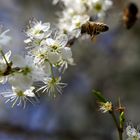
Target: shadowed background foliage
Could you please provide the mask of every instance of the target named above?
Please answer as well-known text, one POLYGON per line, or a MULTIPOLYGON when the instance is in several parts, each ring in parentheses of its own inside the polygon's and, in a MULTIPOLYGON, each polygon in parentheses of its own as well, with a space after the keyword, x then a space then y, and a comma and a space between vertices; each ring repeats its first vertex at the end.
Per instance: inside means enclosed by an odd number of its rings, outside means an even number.
MULTIPOLYGON (((49 98, 47 94, 40 97, 40 103, 34 105, 28 104, 25 110, 19 107, 11 108, 9 104, 5 104, 1 98, 0 103, 0 140, 92 140, 117 140, 116 135, 116 131, 113 122, 108 114, 101 114, 98 109, 95 97, 92 94, 92 90, 95 89, 101 91, 107 98, 112 100, 116 104, 119 97, 121 98, 121 101, 126 108, 127 121, 131 120, 136 123, 140 123, 140 117, 139 119, 140 112, 139 108, 140 104, 140 46, 140 18, 131 30, 127 30, 123 27, 122 20, 122 13, 123 7, 130 1, 126 0, 114 0, 114 4, 112 8, 108 13, 105 21, 111 29, 108 32, 100 35, 96 38, 96 42, 92 42, 90 39, 86 40, 77 40, 72 48, 74 60, 75 60, 76 66, 71 66, 65 73, 63 79, 68 85, 64 90, 63 95, 58 96, 55 100, 49 98)), ((57 12, 62 11, 62 5, 54 6, 51 4, 52 0, 0 0, 0 22, 6 29, 10 28, 11 32, 10 33, 13 39, 11 45, 4 49, 6 50, 11 49, 15 53, 24 54, 25 50, 23 40, 25 37, 24 30, 29 18, 33 17, 44 22, 50 22, 55 25, 58 19, 57 12)), ((1 92, 9 87, 0 85, 1 92)), ((140 4, 139 0, 135 0, 136 3, 140 9, 140 4)))

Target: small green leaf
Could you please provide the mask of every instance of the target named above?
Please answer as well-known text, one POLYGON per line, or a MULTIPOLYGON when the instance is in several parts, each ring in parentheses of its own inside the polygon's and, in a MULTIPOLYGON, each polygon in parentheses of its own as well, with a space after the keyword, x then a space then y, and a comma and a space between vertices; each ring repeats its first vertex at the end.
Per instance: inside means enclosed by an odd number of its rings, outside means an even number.
POLYGON ((106 103, 107 102, 105 98, 103 97, 99 91, 95 91, 94 89, 93 93, 97 98, 100 102, 102 102, 106 103))

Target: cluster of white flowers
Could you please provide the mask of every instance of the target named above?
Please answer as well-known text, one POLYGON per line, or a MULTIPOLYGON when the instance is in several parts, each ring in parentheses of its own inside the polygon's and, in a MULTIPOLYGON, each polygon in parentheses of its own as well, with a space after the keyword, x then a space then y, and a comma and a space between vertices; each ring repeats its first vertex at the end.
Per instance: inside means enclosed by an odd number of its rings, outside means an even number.
POLYGON ((96 20, 100 21, 104 19, 106 11, 112 6, 112 1, 110 0, 54 0, 53 3, 55 4, 59 2, 59 1, 64 3, 65 8, 64 9, 60 16, 59 21, 58 27, 66 33, 68 33, 72 36, 76 37, 76 38, 80 36, 81 31, 80 29, 82 25, 91 19, 92 20, 96 20))
POLYGON ((131 125, 128 125, 126 129, 127 136, 128 136, 127 140, 140 140, 140 134, 139 130, 135 128, 131 125))
POLYGON ((11 51, 4 53, 2 46, 6 45, 11 39, 7 34, 8 30, 2 32, 0 27, 0 83, 4 84, 8 82, 11 86, 11 91, 5 92, 2 93, 2 96, 7 98, 6 102, 12 102, 12 107, 16 104, 19 105, 23 104, 24 108, 27 100, 28 101, 32 102, 32 97, 36 97, 34 91, 38 91, 47 92, 51 96, 56 97, 56 93, 62 93, 62 89, 67 85, 61 82, 61 77, 64 72, 68 67, 68 65, 74 65, 71 48, 69 47, 71 39, 74 39, 80 36, 81 32, 81 26, 92 18, 96 17, 101 18, 105 16, 105 11, 109 9, 112 4, 112 0, 54 0, 53 3, 57 3, 60 1, 64 3, 65 8, 60 17, 57 29, 54 29, 54 27, 51 27, 50 23, 43 23, 40 21, 34 20, 30 22, 28 27, 26 31, 25 31, 27 38, 24 42, 27 47, 27 54, 24 56, 19 55, 13 56, 10 60, 11 51), (36 89, 34 85, 38 83, 39 89, 36 89))
MULTIPOLYGON (((60 31, 51 29, 50 24, 51 23, 43 23, 40 21, 35 20, 31 22, 29 27, 26 31, 27 39, 24 41, 28 49, 27 48, 27 53, 25 56, 17 55, 12 56, 12 60, 10 60, 11 52, 11 51, 6 52, 5 54, 1 48, 0 52, 1 56, 0 61, 0 82, 4 85, 7 81, 11 86, 11 91, 5 92, 2 93, 2 96, 7 98, 6 102, 12 102, 12 106, 16 105, 14 104, 20 105, 22 104, 25 108, 26 102, 27 101, 33 102, 32 101, 32 97, 35 97, 35 86, 34 88, 35 83, 41 82, 41 87, 36 91, 40 91, 48 93, 51 96, 55 97, 57 93, 62 93, 62 88, 66 86, 66 84, 61 82, 61 77, 64 71, 68 68, 68 64, 72 65, 74 64, 72 56, 71 48, 67 47, 68 39, 67 35, 66 35, 61 32, 60 31)), ((0 38, 0 46, 1 46, 10 40, 10 37, 5 35, 6 31, 1 33, 0 38)))

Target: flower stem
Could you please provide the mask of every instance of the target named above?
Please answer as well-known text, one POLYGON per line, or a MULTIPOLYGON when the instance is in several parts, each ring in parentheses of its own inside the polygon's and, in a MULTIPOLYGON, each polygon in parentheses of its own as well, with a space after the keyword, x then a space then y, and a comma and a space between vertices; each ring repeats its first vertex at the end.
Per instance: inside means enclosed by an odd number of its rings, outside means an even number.
MULTIPOLYGON (((55 75, 54 77, 53 67, 51 63, 49 63, 51 67, 51 75, 53 82, 54 85, 56 81, 55 75)), ((53 97, 56 97, 56 89, 53 93, 53 97)))
POLYGON ((49 63, 51 67, 51 70, 52 78, 55 82, 55 75, 54 77, 53 67, 51 63, 49 63))
POLYGON ((8 67, 9 65, 9 64, 5 56, 3 51, 1 49, 0 52, 7 65, 8 67))
POLYGON ((123 132, 123 128, 120 127, 117 120, 113 110, 109 112, 111 115, 113 119, 115 124, 118 131, 119 136, 119 140, 123 140, 123 135, 122 137, 123 132))

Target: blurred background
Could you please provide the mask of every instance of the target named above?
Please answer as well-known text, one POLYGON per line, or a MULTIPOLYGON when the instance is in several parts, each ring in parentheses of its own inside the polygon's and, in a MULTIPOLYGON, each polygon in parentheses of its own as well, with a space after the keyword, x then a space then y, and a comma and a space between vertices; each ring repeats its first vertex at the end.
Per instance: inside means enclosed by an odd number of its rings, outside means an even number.
MULTIPOLYGON (((116 106, 118 103, 118 99, 120 96, 122 104, 126 107, 127 121, 131 120, 138 125, 140 121, 140 76, 140 18, 135 24, 132 29, 128 30, 125 29, 122 22, 122 12, 123 8, 130 0, 114 0, 114 6, 108 11, 105 23, 109 24, 110 30, 107 32, 96 37, 96 42, 92 42, 90 39, 86 40, 77 40, 72 48, 74 60, 75 60, 76 66, 70 66, 68 70, 65 73, 63 79, 68 85, 64 90, 63 95, 57 97, 55 100, 51 99, 46 95, 42 95, 40 98, 40 103, 34 105, 28 104, 25 110, 20 107, 11 108, 9 104, 5 104, 3 100, 0 100, 0 140, 117 140, 117 133, 112 120, 109 114, 102 114, 99 110, 96 99, 92 94, 93 89, 101 91, 103 95, 113 102, 116 106)), ((25 46, 23 42, 25 35, 23 31, 30 17, 33 17, 44 22, 50 22, 53 24, 57 24, 58 17, 56 13, 62 10, 60 5, 52 5, 52 0, 0 0, 0 23, 6 28, 11 30, 10 34, 12 37, 12 43, 4 50, 11 50, 15 53, 24 54, 25 46)), ((136 3, 140 9, 140 0, 131 0, 136 3)), ((0 86, 1 93, 7 87, 0 86)))

